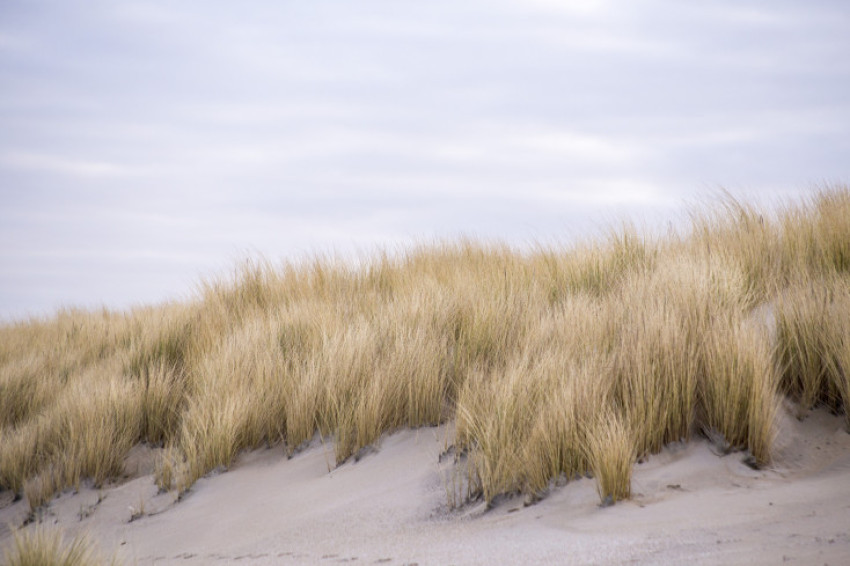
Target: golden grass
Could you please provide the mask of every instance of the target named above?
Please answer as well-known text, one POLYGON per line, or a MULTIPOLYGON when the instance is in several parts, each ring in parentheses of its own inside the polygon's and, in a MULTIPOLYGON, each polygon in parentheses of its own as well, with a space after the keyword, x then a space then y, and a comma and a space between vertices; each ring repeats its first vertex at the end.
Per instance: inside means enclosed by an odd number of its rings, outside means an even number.
POLYGON ((91 542, 86 537, 77 537, 67 542, 60 531, 47 529, 41 525, 21 532, 15 532, 10 548, 4 552, 3 561, 3 566, 94 566, 102 564, 117 564, 116 559, 108 562, 99 555, 91 542))
POLYGON ((631 495, 631 484, 632 464, 635 457, 635 445, 628 424, 612 410, 609 409, 595 416, 586 436, 585 447, 589 466, 597 480, 597 489, 603 504, 611 504, 619 500, 628 499, 631 495))
POLYGON ((788 287, 778 299, 776 312, 777 332, 778 370, 782 380, 783 391, 798 401, 802 413, 818 404, 824 404, 836 411, 844 411, 848 416, 850 384, 850 277, 830 274, 824 278, 798 281, 788 287))
POLYGON ((321 257, 277 267, 262 261, 240 265, 233 276, 203 282, 195 300, 120 313, 65 310, 50 319, 20 322, 0 328, 0 487, 26 496, 34 509, 58 492, 88 479, 97 484, 120 474, 125 455, 139 441, 165 447, 155 475, 160 488, 186 491, 202 475, 230 466, 241 451, 262 445, 281 446, 289 455, 318 434, 334 441, 336 461, 340 464, 390 430, 456 421, 456 449, 467 456, 467 498, 481 494, 488 502, 503 493, 542 494, 554 480, 594 474, 603 500, 628 498, 632 462, 673 442, 704 434, 751 453, 759 464, 769 463, 780 393, 799 400, 804 410, 821 402, 848 415, 850 395, 850 188, 834 187, 769 212, 727 197, 714 208, 694 212, 691 232, 651 241, 627 226, 598 241, 567 248, 542 247, 524 253, 502 245, 466 241, 419 247, 396 255, 380 254, 357 265, 321 257))
POLYGON ((779 402, 776 393, 768 342, 764 332, 759 332, 739 320, 722 318, 714 322, 707 336, 703 375, 699 385, 699 397, 702 410, 702 426, 715 435, 720 435, 728 446, 734 448, 748 448, 760 465, 769 462, 774 430, 774 424, 779 402))

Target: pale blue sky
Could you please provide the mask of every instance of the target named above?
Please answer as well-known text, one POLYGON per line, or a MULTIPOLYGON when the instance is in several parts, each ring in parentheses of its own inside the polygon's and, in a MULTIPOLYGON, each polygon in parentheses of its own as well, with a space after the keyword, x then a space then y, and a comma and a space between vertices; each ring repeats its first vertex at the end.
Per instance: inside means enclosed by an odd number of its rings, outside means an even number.
POLYGON ((684 203, 702 199, 720 187, 755 197, 804 194, 821 181, 850 181, 850 4, 845 2, 633 1, 267 1, 0 1, 0 319, 47 313, 61 305, 118 307, 187 296, 201 276, 221 272, 246 255, 260 253, 273 260, 329 250, 347 253, 461 234, 500 239, 520 245, 537 240, 569 239, 624 213, 659 222, 680 217, 684 203))

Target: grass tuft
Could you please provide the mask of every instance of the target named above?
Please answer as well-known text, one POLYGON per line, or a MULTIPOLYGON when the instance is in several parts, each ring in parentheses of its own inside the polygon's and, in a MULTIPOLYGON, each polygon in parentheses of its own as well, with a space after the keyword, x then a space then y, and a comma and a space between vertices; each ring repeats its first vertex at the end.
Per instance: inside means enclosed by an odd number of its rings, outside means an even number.
POLYGON ((102 564, 117 564, 116 559, 108 562, 99 556, 92 543, 86 537, 77 537, 67 542, 59 530, 51 530, 41 526, 32 528, 14 532, 10 547, 4 551, 4 559, 3 564, 7 566, 94 566, 102 564))
POLYGON ((598 415, 590 425, 585 440, 585 448, 589 465, 597 482, 597 489, 603 505, 612 504, 631 497, 631 485, 632 467, 635 457, 635 444, 631 435, 631 428, 624 418, 609 410, 598 415))

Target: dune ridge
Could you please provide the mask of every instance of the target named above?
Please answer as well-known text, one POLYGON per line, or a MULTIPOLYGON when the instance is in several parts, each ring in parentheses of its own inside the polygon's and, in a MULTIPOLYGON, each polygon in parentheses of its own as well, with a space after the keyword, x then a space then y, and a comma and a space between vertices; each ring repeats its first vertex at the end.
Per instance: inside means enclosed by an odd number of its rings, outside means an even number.
MULTIPOLYGON (((150 447, 156 495, 139 498, 190 502, 197 482, 212 472, 230 470, 243 452, 268 445, 305 459, 317 437, 324 441, 325 474, 350 461, 369 461, 368 448, 393 431, 453 425, 442 441, 442 495, 446 508, 497 507, 504 496, 546 502, 559 487, 592 476, 598 505, 635 500, 635 473, 648 458, 690 440, 742 459, 756 474, 775 464, 790 401, 797 418, 818 406, 850 419, 850 189, 833 185, 805 200, 764 211, 726 196, 714 207, 693 211, 690 229, 653 239, 627 226, 602 239, 566 247, 542 246, 523 252, 505 245, 467 241, 424 246, 396 255, 380 254, 357 266, 325 258, 274 266, 267 262, 246 262, 233 276, 204 281, 195 300, 122 312, 62 311, 52 318, 11 323, 0 330, 0 486, 13 502, 3 507, 37 520, 56 505, 55 497, 68 489, 101 488, 127 474, 128 455, 150 447)), ((134 510, 141 520, 151 507, 134 510)))

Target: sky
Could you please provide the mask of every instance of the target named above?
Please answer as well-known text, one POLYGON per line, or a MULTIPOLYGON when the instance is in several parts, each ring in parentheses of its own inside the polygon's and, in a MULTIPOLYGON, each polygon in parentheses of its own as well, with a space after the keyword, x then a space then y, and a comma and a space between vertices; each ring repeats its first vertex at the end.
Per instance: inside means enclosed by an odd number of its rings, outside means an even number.
POLYGON ((200 279, 225 273, 246 256, 289 261, 322 252, 353 256, 462 236, 526 246, 534 242, 571 241, 625 216, 651 223, 678 221, 688 206, 716 197, 721 187, 749 199, 800 198, 825 183, 850 183, 850 3, 839 1, 524 0, 196 1, 0 0, 0 320, 48 315, 60 307, 123 308, 192 296, 200 279))

